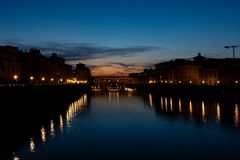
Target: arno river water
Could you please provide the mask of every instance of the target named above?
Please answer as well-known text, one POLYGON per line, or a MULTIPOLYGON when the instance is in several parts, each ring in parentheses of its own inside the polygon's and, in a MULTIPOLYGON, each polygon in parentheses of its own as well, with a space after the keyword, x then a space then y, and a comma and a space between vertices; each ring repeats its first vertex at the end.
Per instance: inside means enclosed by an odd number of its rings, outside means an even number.
MULTIPOLYGON (((77 99, 66 106, 64 110, 46 120, 41 124, 34 127, 34 129, 29 128, 30 131, 28 135, 21 135, 24 139, 16 149, 10 152, 10 159, 32 160, 73 159, 175 159, 239 159, 240 133, 240 98, 233 95, 217 97, 215 96, 196 96, 189 94, 188 96, 174 95, 175 96, 148 93, 126 92, 96 92, 89 94, 84 94, 77 99)), ((50 104, 57 108, 55 104, 50 104)))

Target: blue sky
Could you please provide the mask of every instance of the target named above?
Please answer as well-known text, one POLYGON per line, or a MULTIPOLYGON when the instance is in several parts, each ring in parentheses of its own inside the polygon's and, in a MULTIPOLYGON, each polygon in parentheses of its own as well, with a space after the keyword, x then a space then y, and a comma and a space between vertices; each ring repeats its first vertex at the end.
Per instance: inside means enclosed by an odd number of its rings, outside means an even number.
MULTIPOLYGON (((69 0, 65 1, 45 0, 2 0, 0 7, 0 45, 6 45, 8 44, 17 46, 22 49, 27 49, 34 47, 41 49, 43 54, 48 54, 52 52, 56 52, 67 59, 67 63, 74 64, 80 62, 84 63, 91 68, 94 75, 125 75, 131 72, 138 72, 146 68, 159 62, 177 58, 186 58, 193 57, 199 52, 208 57, 214 57, 219 58, 232 57, 232 51, 224 48, 225 45, 235 45, 240 44, 240 1, 236 0, 154 0, 69 0)), ((236 57, 240 57, 240 47, 236 51, 236 57)))

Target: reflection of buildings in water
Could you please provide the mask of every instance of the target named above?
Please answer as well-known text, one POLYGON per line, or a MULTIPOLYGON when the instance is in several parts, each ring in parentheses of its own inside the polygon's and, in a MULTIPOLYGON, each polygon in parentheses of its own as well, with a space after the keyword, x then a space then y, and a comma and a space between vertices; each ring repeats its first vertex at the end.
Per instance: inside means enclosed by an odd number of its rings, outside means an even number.
POLYGON ((234 123, 234 127, 239 127, 240 120, 238 104, 234 102, 235 106, 231 105, 229 107, 229 103, 232 104, 232 102, 227 99, 220 99, 220 101, 216 101, 219 99, 209 99, 208 97, 204 99, 193 97, 193 99, 187 98, 188 97, 184 97, 178 98, 180 97, 158 96, 154 96, 152 93, 152 106, 155 107, 155 111, 164 115, 164 114, 168 116, 172 116, 180 114, 184 117, 187 117, 193 120, 195 123, 200 124, 205 123, 208 121, 210 123, 214 122, 221 125, 229 125, 229 121, 234 123), (222 107, 222 105, 224 105, 227 107, 222 107))
POLYGON ((189 104, 189 115, 191 119, 193 115, 193 112, 192 103, 190 99, 189 104))
MULTIPOLYGON (((78 113, 82 111, 87 105, 87 96, 85 93, 79 100, 75 101, 68 106, 68 110, 64 113, 66 114, 59 114, 59 118, 49 120, 40 126, 37 132, 38 133, 34 132, 34 135, 31 135, 30 139, 26 142, 27 146, 27 152, 36 152, 36 150, 38 147, 37 143, 38 144, 46 144, 47 142, 48 141, 57 136, 57 133, 63 133, 64 131, 64 126, 68 126, 65 124, 69 124, 68 128, 69 127, 71 126, 72 121, 78 113), (38 137, 36 137, 34 136, 38 135, 38 137), (61 130, 61 132, 58 131, 61 130)), ((20 159, 18 155, 12 152, 11 159, 15 160, 19 160, 20 159)))
POLYGON ((59 127, 62 133, 63 133, 63 130, 64 126, 62 114, 60 114, 59 119, 59 127))
POLYGON ((127 94, 128 97, 132 97, 133 96, 133 92, 132 91, 128 91, 127 94))
MULTIPOLYGON (((65 114, 66 119, 67 127, 71 127, 71 123, 73 119, 74 119, 78 112, 81 112, 87 105, 87 96, 85 93, 79 100, 75 101, 69 105, 68 109, 66 112, 66 116, 65 114)), ((50 135, 53 139, 55 137, 57 132, 56 128, 57 128, 56 124, 55 124, 57 120, 50 120, 50 123, 48 123, 49 127, 49 129, 48 133, 50 133, 50 135)), ((44 126, 43 124, 40 130, 41 136, 41 138, 40 136, 42 144, 44 144, 48 141, 46 140, 50 137, 47 137, 47 132, 44 126)), ((35 152, 36 150, 36 146, 35 142, 33 138, 30 138, 29 145, 29 151, 31 152, 35 152)), ((64 120, 62 114, 60 114, 59 117, 59 128, 61 131, 62 134, 64 130, 64 120)), ((17 158, 19 158, 16 156, 12 156, 17 158)), ((46 128, 48 128, 47 126, 46 128)))
POLYGON ((179 111, 181 114, 182 110, 181 103, 181 99, 179 97, 179 104, 178 102, 179 106, 179 111))
POLYGON ((13 157, 13 160, 19 160, 21 159, 17 157, 13 157))
POLYGON ((149 94, 149 104, 151 111, 152 109, 153 101, 152 100, 152 96, 150 92, 149 94))
POLYGON ((71 127, 71 123, 74 118, 78 112, 80 112, 86 107, 87 103, 87 96, 85 93, 80 99, 70 104, 70 105, 67 111, 66 115, 67 127, 71 127))
POLYGON ((46 135, 46 131, 43 125, 42 124, 41 133, 41 139, 43 144, 45 144, 45 143, 47 139, 46 135))
POLYGON ((163 101, 163 97, 161 95, 160 99, 161 103, 161 110, 165 109, 164 108, 163 101))
POLYGON ((19 156, 14 152, 12 154, 12 159, 15 160, 20 160, 19 156))
POLYGON ((170 97, 170 108, 171 112, 173 112, 172 99, 172 97, 170 97))
POLYGON ((29 147, 30 152, 35 152, 36 148, 35 143, 33 138, 30 138, 29 147))
POLYGON ((67 127, 71 127, 70 123, 72 118, 71 116, 72 114, 70 110, 68 110, 66 114, 66 119, 67 127))
POLYGON ((237 128, 239 125, 239 113, 238 106, 239 105, 235 104, 234 115, 234 126, 237 128))
POLYGON ((221 121, 221 111, 220 106, 218 101, 216 111, 216 120, 219 124, 221 121))
POLYGON ((54 121, 52 119, 50 122, 50 132, 52 137, 54 138, 55 136, 55 132, 54 121))
POLYGON ((111 104, 113 100, 113 97, 116 97, 117 103, 118 105, 119 103, 119 92, 108 92, 109 98, 109 103, 111 104))
POLYGON ((165 97, 165 111, 168 112, 168 108, 167 103, 168 105, 167 101, 167 97, 165 97))
POLYGON ((203 100, 202 102, 202 121, 205 122, 206 120, 205 114, 206 116, 205 109, 205 104, 203 100))

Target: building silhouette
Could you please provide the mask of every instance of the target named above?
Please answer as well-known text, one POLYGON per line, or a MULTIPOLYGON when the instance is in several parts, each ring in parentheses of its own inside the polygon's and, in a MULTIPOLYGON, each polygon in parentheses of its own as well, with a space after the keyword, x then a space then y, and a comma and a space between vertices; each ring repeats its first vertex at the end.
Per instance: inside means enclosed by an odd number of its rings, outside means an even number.
POLYGON ((18 58, 19 56, 18 48, 17 47, 7 46, 4 47, 0 46, 0 83, 14 83, 19 79, 18 75, 20 75, 20 63, 18 58))
POLYGON ((199 52, 197 56, 190 59, 180 59, 172 60, 168 62, 164 62, 156 64, 155 74, 158 75, 153 78, 156 82, 162 83, 183 84, 209 85, 230 85, 237 84, 240 80, 240 59, 234 58, 217 59, 213 58, 207 58, 202 56, 199 52))
POLYGON ((238 85, 240 82, 240 58, 223 58, 225 59, 209 58, 204 57, 199 53, 195 57, 187 59, 177 59, 166 62, 162 62, 155 65, 155 69, 149 68, 151 69, 146 69, 141 73, 133 73, 129 75, 136 84, 148 83, 148 84, 152 83, 167 84, 174 84, 197 85, 238 85))
POLYGON ((91 76, 90 70, 84 65, 81 68, 77 67, 75 71, 71 65, 65 63, 66 60, 54 53, 49 57, 42 55, 39 49, 33 48, 28 51, 19 51, 17 47, 7 46, 0 46, 0 84, 11 84, 15 83, 22 84, 60 84, 73 83, 77 82, 72 80, 77 77, 84 77, 84 83, 88 83, 91 76))

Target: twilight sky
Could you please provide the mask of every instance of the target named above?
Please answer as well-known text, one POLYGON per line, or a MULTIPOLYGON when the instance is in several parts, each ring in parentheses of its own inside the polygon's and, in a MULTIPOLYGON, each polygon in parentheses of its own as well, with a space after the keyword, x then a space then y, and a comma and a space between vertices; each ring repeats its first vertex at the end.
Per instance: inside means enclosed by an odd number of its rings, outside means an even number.
MULTIPOLYGON (((236 45, 240 44, 240 0, 65 0, 1 0, 0 9, 0 45, 11 45, 18 46, 20 49, 39 48, 43 54, 48 55, 54 51, 66 59, 68 64, 75 64, 79 62, 86 64, 92 71, 92 75, 126 75, 133 72, 141 72, 144 68, 148 68, 157 63, 177 58, 190 58, 201 52, 203 56, 219 58, 232 57, 232 50, 223 48, 226 45, 236 45)), ((240 58, 240 47, 236 49, 236 57, 240 58)))

